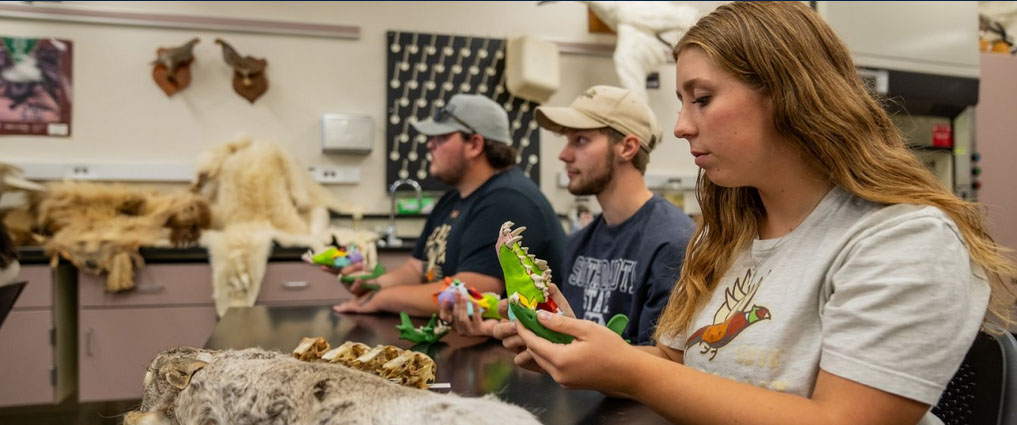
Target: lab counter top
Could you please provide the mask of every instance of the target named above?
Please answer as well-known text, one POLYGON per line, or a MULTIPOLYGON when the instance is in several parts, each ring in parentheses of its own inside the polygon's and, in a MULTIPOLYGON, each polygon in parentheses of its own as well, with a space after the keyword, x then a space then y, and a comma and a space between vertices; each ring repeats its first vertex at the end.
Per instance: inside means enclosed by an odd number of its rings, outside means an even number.
MULTIPOLYGON (((607 397, 598 392, 563 388, 552 380, 550 376, 529 371, 516 366, 513 361, 514 354, 503 348, 498 341, 464 337, 451 332, 440 343, 415 345, 399 338, 395 326, 401 322, 397 315, 374 314, 356 315, 334 313, 329 305, 288 307, 262 306, 231 308, 216 325, 204 348, 217 350, 256 347, 288 353, 297 345, 302 337, 322 337, 335 347, 346 341, 357 341, 371 346, 383 344, 424 352, 435 360, 437 367, 436 382, 449 384, 453 393, 463 396, 476 397, 491 394, 502 400, 518 405, 533 412, 543 424, 663 424, 668 422, 653 410, 637 402, 607 397)), ((415 324, 422 324, 424 319, 414 319, 415 324)))
MULTIPOLYGON (((205 248, 196 246, 184 248, 156 247, 142 247, 139 251, 146 263, 181 263, 208 262, 208 254, 205 248)), ((23 264, 44 264, 49 262, 49 258, 40 246, 19 247, 19 261, 23 264)), ((300 260, 301 255, 308 250, 304 247, 284 247, 275 245, 268 261, 295 261, 300 260)), ((398 247, 390 247, 378 246, 378 252, 411 253, 417 240, 403 238, 403 244, 398 247)))

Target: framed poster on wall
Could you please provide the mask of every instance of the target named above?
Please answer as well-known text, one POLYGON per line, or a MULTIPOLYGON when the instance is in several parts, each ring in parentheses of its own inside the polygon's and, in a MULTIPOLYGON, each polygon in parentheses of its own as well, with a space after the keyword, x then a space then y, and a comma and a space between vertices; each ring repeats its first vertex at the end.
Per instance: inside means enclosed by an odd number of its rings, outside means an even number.
POLYGON ((19 135, 70 136, 71 130, 72 48, 71 41, 51 38, 0 37, 0 119, 0 135, 19 135))

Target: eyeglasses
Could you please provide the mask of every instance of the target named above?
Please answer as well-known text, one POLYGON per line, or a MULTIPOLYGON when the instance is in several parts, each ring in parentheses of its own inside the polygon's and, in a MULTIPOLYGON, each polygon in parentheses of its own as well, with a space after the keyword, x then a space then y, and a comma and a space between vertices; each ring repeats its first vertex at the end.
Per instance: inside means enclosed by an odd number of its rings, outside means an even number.
POLYGON ((475 129, 454 114, 454 110, 456 109, 456 105, 452 104, 448 104, 442 108, 435 111, 433 118, 435 122, 441 122, 446 121, 450 118, 463 126, 471 132, 469 133, 478 133, 475 129))

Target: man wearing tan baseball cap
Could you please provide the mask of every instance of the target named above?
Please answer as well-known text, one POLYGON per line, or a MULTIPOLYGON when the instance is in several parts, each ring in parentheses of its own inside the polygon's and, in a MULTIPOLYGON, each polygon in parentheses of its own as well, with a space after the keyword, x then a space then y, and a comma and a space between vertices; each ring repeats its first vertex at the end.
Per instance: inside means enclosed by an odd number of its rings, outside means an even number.
MULTIPOLYGON (((556 276, 556 283, 576 316, 603 324, 615 314, 627 314, 631 321, 622 336, 640 345, 650 344, 655 322, 668 300, 681 268, 686 246, 693 229, 692 220, 676 206, 649 191, 643 178, 650 153, 659 141, 660 131, 653 113, 647 105, 628 90, 609 86, 594 86, 582 93, 567 107, 538 106, 534 116, 541 127, 566 136, 567 140, 560 154, 569 178, 568 190, 575 195, 595 195, 603 211, 590 224, 569 236, 566 245, 562 273, 556 276)), ((514 327, 498 324, 493 335, 503 341, 506 347, 518 351, 519 338, 509 338, 515 334, 514 327)))
POLYGON ((560 134, 566 134, 568 130, 612 129, 623 135, 637 136, 642 153, 637 153, 637 169, 644 173, 649 154, 660 140, 661 131, 651 109, 640 99, 628 90, 617 87, 600 85, 589 88, 573 101, 569 107, 555 107, 541 106, 536 109, 536 120, 541 127, 560 134))

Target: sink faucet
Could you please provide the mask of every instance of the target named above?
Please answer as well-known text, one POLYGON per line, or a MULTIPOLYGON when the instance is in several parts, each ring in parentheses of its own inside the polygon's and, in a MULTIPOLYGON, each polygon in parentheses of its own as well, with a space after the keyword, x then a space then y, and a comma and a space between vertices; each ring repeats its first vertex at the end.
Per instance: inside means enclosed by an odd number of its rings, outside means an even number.
POLYGON ((386 232, 386 246, 393 247, 401 246, 402 242, 396 235, 395 218, 396 202, 395 193, 398 188, 404 185, 409 185, 415 190, 417 198, 418 206, 422 205, 422 189, 420 185, 416 180, 407 178, 397 180, 390 185, 388 190, 391 198, 391 204, 389 222, 386 232))

